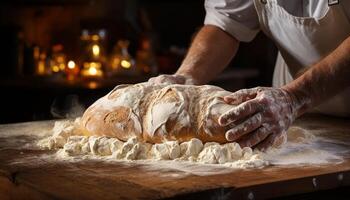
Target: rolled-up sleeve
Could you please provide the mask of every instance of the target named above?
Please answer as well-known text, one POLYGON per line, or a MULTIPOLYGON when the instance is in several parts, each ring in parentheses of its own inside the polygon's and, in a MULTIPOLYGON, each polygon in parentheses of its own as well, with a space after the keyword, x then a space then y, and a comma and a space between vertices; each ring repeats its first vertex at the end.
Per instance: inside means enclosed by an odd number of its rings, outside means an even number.
POLYGON ((257 14, 255 9, 253 0, 205 0, 205 5, 206 15, 204 23, 206 25, 212 25, 216 26, 220 28, 234 37, 239 41, 248 42, 254 39, 254 38, 259 31, 259 22, 257 14))

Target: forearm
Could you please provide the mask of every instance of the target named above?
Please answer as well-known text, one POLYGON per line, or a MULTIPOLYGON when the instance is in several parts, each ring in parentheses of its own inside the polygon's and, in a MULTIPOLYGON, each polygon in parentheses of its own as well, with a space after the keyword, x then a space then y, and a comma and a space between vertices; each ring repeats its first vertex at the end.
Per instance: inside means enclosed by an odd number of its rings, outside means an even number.
POLYGON ((205 84, 217 76, 229 63, 236 53, 239 45, 239 43, 236 39, 220 29, 214 26, 206 25, 199 32, 196 36, 189 50, 189 51, 180 67, 176 73, 176 74, 185 76, 190 77, 194 79, 195 84, 205 84))
POLYGON ((296 79, 290 83, 282 87, 284 89, 292 95, 296 100, 297 104, 297 115, 301 115, 307 110, 317 105, 323 101, 335 95, 350 86, 350 36, 347 39, 343 41, 341 45, 330 54, 312 67, 301 76, 296 79))

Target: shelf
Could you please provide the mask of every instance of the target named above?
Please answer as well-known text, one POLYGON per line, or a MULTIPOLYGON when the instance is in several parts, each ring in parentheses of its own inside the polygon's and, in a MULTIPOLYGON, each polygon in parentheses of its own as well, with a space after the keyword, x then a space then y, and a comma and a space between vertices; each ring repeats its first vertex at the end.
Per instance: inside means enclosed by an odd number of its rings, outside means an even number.
POLYGON ((99 89, 105 89, 112 88, 120 84, 133 84, 146 81, 151 77, 149 76, 115 76, 106 78, 96 79, 83 79, 81 78, 76 80, 70 81, 62 77, 52 77, 28 76, 24 76, 26 77, 10 79, 8 78, 0 80, 0 87, 7 88, 35 89, 62 89, 66 88, 71 89, 84 89, 88 90, 99 89))
MULTIPOLYGON (((27 76, 16 78, 10 78, 0 79, 0 87, 5 88, 37 89, 78 89, 92 90, 93 89, 110 89, 120 84, 133 84, 146 81, 153 76, 149 75, 137 76, 120 76, 107 77, 99 79, 84 79, 80 78, 73 81, 69 81, 63 77, 45 76, 47 77, 37 76, 27 76)), ((210 84, 231 83, 234 81, 244 81, 248 79, 256 78, 260 72, 256 69, 231 69, 225 71, 212 81, 211 80, 210 84)))

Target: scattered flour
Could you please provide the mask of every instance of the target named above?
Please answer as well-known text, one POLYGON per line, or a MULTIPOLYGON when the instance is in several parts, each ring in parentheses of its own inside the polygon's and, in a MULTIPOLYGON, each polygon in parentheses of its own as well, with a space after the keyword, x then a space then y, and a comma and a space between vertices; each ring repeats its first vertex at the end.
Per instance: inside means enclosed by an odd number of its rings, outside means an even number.
POLYGON ((270 149, 262 154, 265 159, 269 160, 270 164, 277 165, 282 165, 305 164, 315 164, 334 163, 332 164, 343 162, 343 158, 337 154, 342 150, 339 147, 333 151, 327 151, 324 146, 321 145, 323 138, 317 137, 306 130, 299 127, 293 126, 288 129, 288 142, 279 149, 270 149))
POLYGON ((320 139, 306 130, 295 126, 291 127, 288 132, 288 141, 285 145, 278 149, 274 148, 270 149, 266 152, 259 152, 247 147, 241 148, 238 143, 233 142, 231 143, 221 144, 214 142, 208 142, 203 144, 201 140, 194 138, 189 141, 181 143, 177 141, 164 141, 163 143, 155 144, 145 143, 140 141, 135 137, 130 138, 124 142, 117 139, 104 136, 85 136, 79 126, 79 118, 74 121, 57 121, 52 131, 52 136, 39 141, 38 144, 41 148, 54 149, 58 150, 56 154, 57 158, 61 159, 65 159, 78 156, 86 158, 90 156, 103 159, 123 161, 143 160, 150 161, 161 161, 165 160, 177 162, 184 161, 198 164, 211 165, 233 168, 261 168, 268 165, 282 165, 305 164, 322 164, 338 162, 343 162, 342 158, 334 153, 322 149, 316 141, 320 139))

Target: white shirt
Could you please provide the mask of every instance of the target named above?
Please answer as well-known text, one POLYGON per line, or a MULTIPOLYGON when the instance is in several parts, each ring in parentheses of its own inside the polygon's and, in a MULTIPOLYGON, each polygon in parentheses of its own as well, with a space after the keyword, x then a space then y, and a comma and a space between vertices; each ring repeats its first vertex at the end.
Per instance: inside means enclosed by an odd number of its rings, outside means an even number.
MULTIPOLYGON (((259 26, 259 22, 253 0, 205 0, 206 15, 204 24, 209 25, 214 25, 229 33, 239 41, 248 42, 252 40, 260 30, 259 26)), ((291 14, 300 17, 307 17, 320 18, 325 15, 328 7, 328 0, 277 0, 278 4, 291 14)), ((350 22, 350 0, 339 0, 339 3, 344 9, 350 22)))

